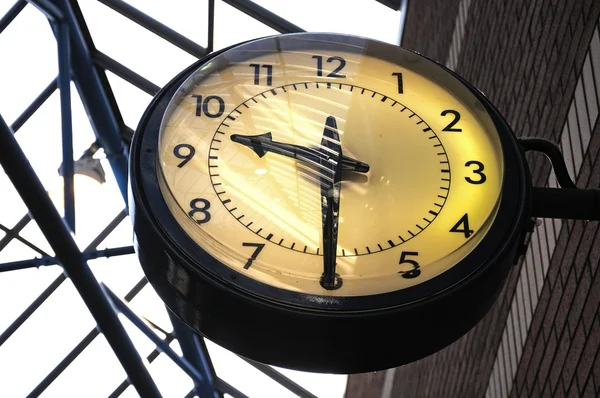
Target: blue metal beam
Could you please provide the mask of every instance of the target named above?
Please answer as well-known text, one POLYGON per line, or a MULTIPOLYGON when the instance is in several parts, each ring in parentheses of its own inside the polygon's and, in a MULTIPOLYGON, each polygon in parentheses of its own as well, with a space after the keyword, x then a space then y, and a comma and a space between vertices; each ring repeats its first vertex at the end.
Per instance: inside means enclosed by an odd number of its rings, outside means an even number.
MULTIPOLYGON (((127 318, 145 335, 154 343, 159 351, 165 354, 187 374, 193 380, 195 384, 205 384, 207 380, 204 377, 199 368, 195 367, 186 360, 175 353, 171 347, 156 334, 152 330, 145 322, 134 314, 106 285, 102 284, 103 289, 107 294, 116 310, 121 313, 127 318)), ((203 390, 201 396, 206 397, 215 396, 212 386, 210 390, 203 390)))
POLYGON ((304 398, 319 398, 307 390, 272 367, 268 365, 255 361, 245 358, 239 357, 272 379, 280 384, 299 397, 304 398))
POLYGON ((402 0, 376 0, 379 2, 397 11, 401 8, 401 4, 400 4, 402 0))
POLYGON ((213 51, 214 47, 214 28, 215 6, 215 0, 209 0, 208 5, 208 32, 207 37, 208 37, 207 41, 208 41, 206 52, 209 53, 213 51))
POLYGON ((3 168, 48 242, 97 323, 98 327, 115 353, 139 394, 145 397, 161 397, 159 392, 125 330, 82 255, 69 231, 66 227, 31 165, 17 142, 11 130, 0 116, 0 164, 3 168))
POLYGON ((293 33, 304 32, 304 30, 296 25, 286 20, 274 13, 250 0, 223 0, 224 2, 277 31, 281 33, 293 33))
POLYGON ((93 60, 97 66, 110 71, 150 95, 153 96, 160 90, 159 86, 151 82, 135 72, 100 51, 95 51, 93 54, 93 60))
POLYGON ((69 29, 67 24, 63 20, 57 24, 58 67, 59 71, 58 80, 58 87, 60 91, 61 124, 62 136, 62 166, 61 173, 64 182, 63 189, 64 218, 67 225, 74 234, 75 230, 75 213, 74 180, 73 140, 71 111, 70 78, 70 48, 69 29))
MULTIPOLYGON (((127 388, 130 384, 128 380, 126 379, 121 382, 121 383, 107 398, 116 398, 123 394, 127 388)), ((160 352, 156 347, 151 352, 146 358, 148 361, 148 363, 151 363, 159 356, 160 352)), ((163 340, 167 345, 171 343, 174 339, 174 335, 169 332, 163 340)))
MULTIPOLYGON (((56 257, 44 256, 43 257, 4 263, 0 264, 0 272, 11 271, 36 267, 45 266, 58 265, 59 261, 56 257)), ((123 247, 112 248, 101 250, 95 250, 83 252, 83 255, 86 260, 95 259, 104 257, 106 258, 124 255, 133 254, 134 250, 133 246, 127 246, 123 247)))
POLYGON ((221 379, 217 378, 215 382, 216 385, 220 392, 227 394, 235 398, 248 398, 248 396, 247 396, 232 386, 228 383, 221 379))
POLYGON ((54 22, 58 22, 63 20, 64 16, 61 10, 54 4, 47 0, 25 0, 31 4, 43 13, 50 21, 54 22))
POLYGON ((66 275, 62 273, 20 314, 0 335, 0 346, 2 346, 18 329, 51 295, 66 279, 66 275))
MULTIPOLYGON (((0 334, 0 346, 2 346, 18 329, 46 300, 66 279, 66 275, 62 273, 16 318, 5 331, 0 334)), ((126 217, 125 211, 121 211, 115 219, 111 221, 105 229, 89 244, 85 250, 89 251, 96 248, 126 217)), ((32 219, 28 213, 12 230, 17 233, 32 219)), ((0 243, 0 250, 3 244, 8 244, 4 239, 0 243)))
POLYGON ((207 54, 207 50, 201 46, 151 17, 132 6, 121 0, 98 0, 100 2, 143 27, 181 49, 198 58, 200 58, 207 54))
MULTIPOLYGON (((213 374, 212 367, 204 369, 206 363, 211 364, 207 353, 200 351, 199 345, 194 342, 194 338, 198 338, 197 336, 192 337, 193 332, 190 331, 186 326, 179 331, 179 326, 176 327, 176 333, 183 339, 183 343, 180 342, 185 356, 192 364, 208 375, 213 374)), ((95 55, 98 57, 97 52, 92 52, 88 49, 85 56, 95 55)), ((156 90, 156 86, 149 83, 147 89, 152 91, 156 90)), ((75 54, 76 48, 75 43, 73 46, 73 57, 79 56, 75 54)), ((103 58, 100 56, 101 60, 106 61, 110 61, 107 57, 103 58)), ((64 12, 69 20, 71 13, 64 12)), ((135 80, 134 84, 140 83, 140 79, 133 79, 135 80)), ((115 61, 109 65, 116 66, 116 61, 115 61)), ((93 123, 94 116, 89 113, 93 123)), ((198 388, 202 389, 205 387, 199 384, 198 388)), ((110 107, 108 103, 104 103, 108 109, 110 107)), ((76 72, 76 65, 73 65, 74 72, 76 72)), ((154 33, 161 34, 159 29, 154 33)), ((78 81, 77 76, 75 76, 76 83, 78 81)), ((199 56, 204 55, 199 53, 197 55, 199 56)), ((217 392, 217 397, 221 396, 217 392)), ((112 1, 111 3, 115 4, 116 2, 112 1)), ((63 2, 66 0, 58 0, 63 2)), ((174 43, 179 46, 181 44, 174 43)), ((159 25, 158 28, 162 29, 159 25)), ((113 165, 113 171, 115 170, 113 165)))
POLYGON ((0 240, 0 252, 18 235, 21 230, 26 227, 31 220, 31 218, 28 213, 22 217, 12 229, 7 229, 3 231, 7 234, 0 240))
POLYGON ((408 0, 400 0, 400 8, 399 6, 400 17, 397 42, 398 46, 402 46, 402 41, 404 30, 405 23, 406 19, 407 7, 408 0))
POLYGON ((0 33, 4 32, 3 31, 25 7, 27 3, 23 0, 18 0, 8 11, 0 20, 0 33))
POLYGON ((69 0, 56 0, 56 3, 63 13, 68 24, 71 41, 71 67, 74 80, 96 136, 104 149, 123 197, 127 205, 127 178, 128 174, 127 153, 121 138, 119 124, 111 106, 109 99, 91 59, 90 51, 85 40, 80 26, 75 16, 69 0))
POLYGON ((201 372, 202 377, 202 381, 194 380, 195 389, 196 393, 201 397, 221 398, 221 394, 215 390, 215 382, 216 376, 206 347, 202 338, 168 309, 167 309, 174 331, 175 336, 179 343, 184 357, 197 369, 201 372))
MULTIPOLYGON (((5 238, 10 240, 15 239, 22 243, 31 249, 35 251, 43 256, 49 256, 47 253, 26 239, 22 237, 14 230, 8 228, 1 224, 0 225, 0 230, 4 231, 6 234, 5 238)), ((5 241, 7 245, 9 243, 5 241)))
POLYGON ((12 133, 16 133, 39 108, 54 92, 57 88, 57 79, 54 79, 22 113, 11 125, 12 133))
POLYGON ((99 334, 98 329, 93 329, 81 340, 79 344, 62 359, 57 366, 50 371, 44 378, 27 396, 27 398, 39 397, 74 360, 88 347, 99 334))

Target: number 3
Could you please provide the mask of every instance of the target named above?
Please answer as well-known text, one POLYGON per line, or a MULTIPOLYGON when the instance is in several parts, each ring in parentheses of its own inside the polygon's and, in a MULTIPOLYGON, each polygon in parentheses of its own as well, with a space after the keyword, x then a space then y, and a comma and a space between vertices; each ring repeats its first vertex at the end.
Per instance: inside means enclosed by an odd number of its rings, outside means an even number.
POLYGON ((469 177, 465 177, 466 181, 472 184, 483 184, 487 179, 486 175, 483 173, 484 167, 483 163, 482 163, 478 161, 473 160, 465 162, 465 167, 468 167, 472 165, 478 166, 473 170, 472 171, 479 176, 479 180, 474 180, 469 177))

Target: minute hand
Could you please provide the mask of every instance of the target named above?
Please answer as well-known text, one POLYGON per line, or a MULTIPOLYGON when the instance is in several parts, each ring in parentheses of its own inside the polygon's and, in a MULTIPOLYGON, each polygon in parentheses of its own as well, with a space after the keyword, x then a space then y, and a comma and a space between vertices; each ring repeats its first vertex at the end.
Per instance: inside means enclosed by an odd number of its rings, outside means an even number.
MULTIPOLYGON (((246 135, 234 134, 230 136, 232 141, 246 146, 253 150, 259 157, 263 157, 269 152, 300 160, 317 165, 321 163, 327 155, 322 151, 308 147, 273 141, 271 132, 259 135, 246 135)), ((342 156, 342 169, 363 173, 368 172, 370 168, 368 164, 346 156, 342 156)))
POLYGON ((320 282, 322 287, 328 290, 334 290, 340 288, 342 284, 342 279, 335 273, 336 269, 336 259, 339 219, 342 166, 343 153, 337 128, 336 120, 333 116, 329 116, 326 120, 321 145, 321 150, 324 156, 321 159, 321 173, 320 180, 322 213, 323 259, 323 274, 320 282))

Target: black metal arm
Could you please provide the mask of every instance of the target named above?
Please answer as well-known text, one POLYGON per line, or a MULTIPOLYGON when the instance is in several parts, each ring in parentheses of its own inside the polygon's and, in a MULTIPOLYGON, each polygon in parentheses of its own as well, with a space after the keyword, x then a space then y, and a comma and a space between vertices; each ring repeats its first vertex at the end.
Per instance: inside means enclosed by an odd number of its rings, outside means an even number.
POLYGON ((532 215, 536 217, 587 220, 600 220, 600 189, 580 189, 558 188, 548 188, 534 187, 532 193, 532 215))
POLYGON ((553 143, 544 139, 532 138, 522 138, 518 140, 524 152, 530 151, 538 151, 543 153, 547 156, 551 163, 560 188, 554 188, 532 187, 532 217, 552 218, 586 220, 600 220, 600 189, 579 189, 571 179, 568 173, 565 162, 559 148, 553 143))

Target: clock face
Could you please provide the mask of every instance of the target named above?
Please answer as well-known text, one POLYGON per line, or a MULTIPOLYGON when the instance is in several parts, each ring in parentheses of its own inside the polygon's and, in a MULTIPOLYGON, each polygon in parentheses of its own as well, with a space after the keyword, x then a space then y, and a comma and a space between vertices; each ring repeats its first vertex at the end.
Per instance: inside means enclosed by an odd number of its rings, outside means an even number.
POLYGON ((215 260, 207 272, 224 275, 242 275, 270 287, 319 296, 362 296, 401 291, 444 274, 468 256, 488 233, 500 204, 504 168, 502 147, 494 124, 473 95, 468 95, 455 78, 433 79, 430 61, 412 62, 398 49, 399 57, 380 56, 365 39, 364 46, 324 42, 299 36, 283 36, 265 39, 250 49, 242 45, 216 56, 193 72, 172 98, 163 117, 158 145, 159 181, 161 192, 174 218, 191 239, 215 260))

